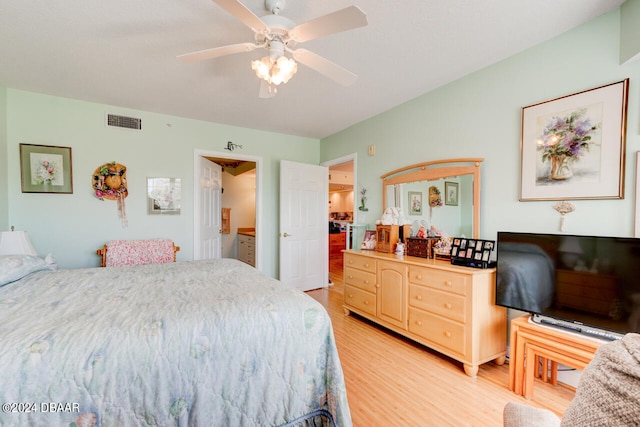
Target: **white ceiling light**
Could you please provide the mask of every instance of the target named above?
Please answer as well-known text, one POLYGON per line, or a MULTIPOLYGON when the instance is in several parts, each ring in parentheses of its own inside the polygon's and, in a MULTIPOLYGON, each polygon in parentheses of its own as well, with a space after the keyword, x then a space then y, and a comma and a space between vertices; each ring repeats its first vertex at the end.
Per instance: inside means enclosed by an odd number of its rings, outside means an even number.
POLYGON ((251 67, 262 81, 259 97, 272 97, 275 93, 275 87, 288 82, 296 72, 300 63, 324 75, 345 86, 353 84, 357 78, 355 74, 330 61, 325 58, 305 49, 294 49, 296 44, 316 39, 325 36, 362 27, 367 25, 366 15, 355 5, 319 17, 298 25, 289 19, 278 14, 285 8, 285 0, 265 0, 265 9, 272 13, 260 18, 238 0, 212 0, 218 5, 237 18, 254 32, 255 43, 246 42, 208 49, 177 56, 181 62, 191 62, 251 51, 262 47, 270 53, 258 60, 251 61, 251 67))
POLYGON ((259 60, 255 60, 250 63, 258 78, 262 79, 270 84, 277 85, 288 82, 291 77, 297 72, 297 64, 292 58, 288 58, 284 55, 285 45, 281 40, 272 40, 269 44, 269 56, 264 57, 259 60))

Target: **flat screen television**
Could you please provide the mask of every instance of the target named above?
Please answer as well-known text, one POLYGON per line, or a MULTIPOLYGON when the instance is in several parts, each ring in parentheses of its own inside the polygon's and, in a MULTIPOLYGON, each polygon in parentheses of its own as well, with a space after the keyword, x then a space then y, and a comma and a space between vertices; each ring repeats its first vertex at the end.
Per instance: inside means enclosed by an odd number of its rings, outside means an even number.
POLYGON ((640 239, 634 238, 546 234, 513 232, 498 232, 496 262, 496 305, 531 313, 534 321, 568 329, 585 334, 608 339, 619 339, 627 332, 640 332, 640 239))

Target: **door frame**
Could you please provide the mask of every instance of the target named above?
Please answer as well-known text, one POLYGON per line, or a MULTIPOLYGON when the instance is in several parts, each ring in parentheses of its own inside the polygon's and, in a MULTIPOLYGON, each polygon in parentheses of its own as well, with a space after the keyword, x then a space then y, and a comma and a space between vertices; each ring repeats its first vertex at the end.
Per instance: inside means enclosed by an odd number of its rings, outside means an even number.
MULTIPOLYGON (((354 189, 353 194, 354 199, 353 202, 354 209, 353 214, 353 223, 356 224, 358 223, 358 212, 357 206, 359 206, 359 203, 356 198, 356 194, 359 194, 357 183, 357 153, 352 153, 347 155, 320 163, 321 166, 329 167, 334 166, 345 163, 353 162, 353 185, 354 189)), ((326 190, 328 195, 329 190, 329 183, 326 190)))
POLYGON ((195 253, 195 249, 199 243, 199 236, 196 229, 196 221, 199 210, 197 193, 199 195, 200 183, 200 168, 198 160, 202 157, 212 157, 249 161, 256 163, 256 193, 255 198, 256 220, 255 229, 256 227, 255 246, 256 269, 260 270, 262 263, 262 252, 260 243, 262 235, 262 217, 261 213, 262 209, 263 158, 261 157, 236 153, 213 151, 197 149, 194 152, 194 185, 193 200, 194 206, 193 219, 194 223, 193 232, 193 253, 195 253))

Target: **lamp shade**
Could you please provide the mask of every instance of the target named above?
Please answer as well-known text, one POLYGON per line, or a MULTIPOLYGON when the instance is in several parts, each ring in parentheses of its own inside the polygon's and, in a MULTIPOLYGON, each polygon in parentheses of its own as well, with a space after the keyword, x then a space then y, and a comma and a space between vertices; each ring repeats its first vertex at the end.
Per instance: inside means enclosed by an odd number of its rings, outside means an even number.
POLYGON ((0 232, 0 256, 5 255, 29 255, 36 256, 38 255, 31 243, 28 236, 27 232, 23 231, 8 231, 6 232, 0 232))

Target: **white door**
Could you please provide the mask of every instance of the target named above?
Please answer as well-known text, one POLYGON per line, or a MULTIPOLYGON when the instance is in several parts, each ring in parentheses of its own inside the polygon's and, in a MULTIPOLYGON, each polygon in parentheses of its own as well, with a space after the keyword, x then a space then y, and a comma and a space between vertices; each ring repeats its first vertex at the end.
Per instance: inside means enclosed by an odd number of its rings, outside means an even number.
POLYGON ((304 291, 328 286, 328 167, 292 162, 283 160, 280 164, 280 280, 304 291))
POLYGON ((196 212, 197 220, 195 221, 196 229, 195 234, 197 237, 194 249, 194 259, 211 259, 220 258, 221 254, 221 191, 222 167, 219 165, 200 156, 198 163, 199 186, 197 186, 197 193, 196 212))

